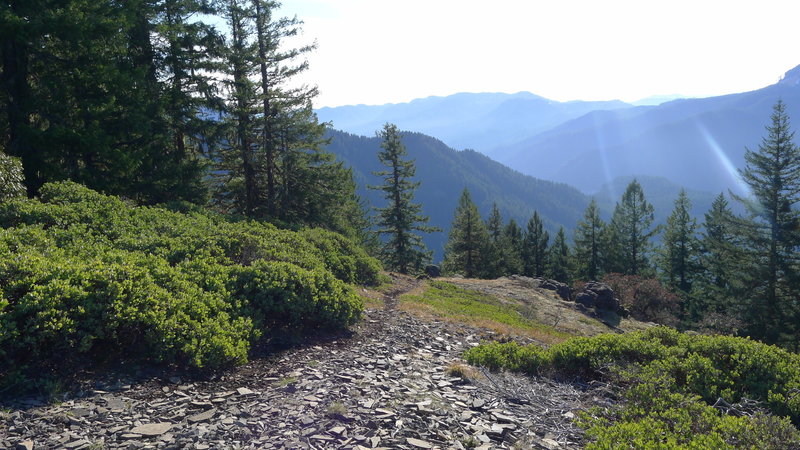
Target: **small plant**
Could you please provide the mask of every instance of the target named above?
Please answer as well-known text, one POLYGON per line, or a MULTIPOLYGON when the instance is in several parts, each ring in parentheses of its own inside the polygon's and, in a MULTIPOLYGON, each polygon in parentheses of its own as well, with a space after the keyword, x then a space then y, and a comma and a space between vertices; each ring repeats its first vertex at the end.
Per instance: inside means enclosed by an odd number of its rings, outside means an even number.
POLYGON ((280 387, 285 387, 291 384, 295 384, 298 381, 296 377, 285 377, 283 378, 276 383, 280 387))
POLYGON ((451 363, 445 370, 446 374, 452 377, 456 377, 466 381, 478 379, 481 375, 480 372, 474 368, 464 364, 456 363, 451 363))
POLYGON ((347 412, 346 406, 340 402, 333 402, 327 406, 326 411, 326 416, 331 418, 335 418, 345 416, 347 412))
POLYGON ((462 438, 460 441, 463 447, 467 449, 471 449, 476 448, 480 445, 480 441, 478 441, 475 437, 471 436, 467 436, 469 437, 462 438))

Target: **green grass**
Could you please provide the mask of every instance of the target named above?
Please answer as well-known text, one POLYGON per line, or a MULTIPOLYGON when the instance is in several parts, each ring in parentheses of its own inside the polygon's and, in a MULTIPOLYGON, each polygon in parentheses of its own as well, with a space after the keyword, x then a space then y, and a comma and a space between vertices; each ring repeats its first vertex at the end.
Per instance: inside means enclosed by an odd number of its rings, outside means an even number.
POLYGON ((488 328, 502 333, 528 336, 546 343, 557 343, 572 336, 557 330, 553 327, 536 322, 523 316, 524 305, 516 305, 505 303, 489 295, 460 288, 446 282, 438 281, 430 281, 425 291, 420 295, 407 294, 400 297, 400 308, 412 312, 425 313, 448 320, 488 328))

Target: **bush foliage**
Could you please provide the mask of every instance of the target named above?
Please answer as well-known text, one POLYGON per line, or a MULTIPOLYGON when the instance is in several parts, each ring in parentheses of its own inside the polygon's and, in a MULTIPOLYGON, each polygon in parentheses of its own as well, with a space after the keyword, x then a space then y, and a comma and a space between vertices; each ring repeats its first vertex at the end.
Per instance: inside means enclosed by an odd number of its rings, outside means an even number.
POLYGON ((626 385, 626 406, 619 410, 586 416, 584 422, 598 449, 635 442, 634 447, 659 446, 666 448, 681 446, 701 448, 750 447, 749 442, 758 443, 759 436, 784 436, 772 448, 800 444, 800 435, 790 422, 800 424, 800 356, 780 348, 744 338, 683 334, 668 327, 654 327, 649 330, 619 335, 606 334, 588 338, 574 338, 545 349, 535 345, 521 346, 515 343, 492 343, 470 349, 465 356, 470 363, 496 370, 501 369, 572 380, 612 379, 626 385), (746 399, 757 401, 771 413, 786 419, 762 415, 738 417, 722 416, 713 406, 720 398, 731 405, 746 399))
POLYGON ((294 232, 255 222, 236 221, 181 204, 172 208, 134 207, 119 198, 103 195, 71 182, 46 184, 41 191, 41 200, 14 199, 0 205, 0 362, 0 375, 12 379, 28 368, 71 355, 100 359, 137 358, 201 368, 215 368, 245 362, 252 342, 266 332, 281 329, 340 328, 356 322, 364 306, 348 283, 373 284, 381 267, 361 249, 337 234, 315 228, 294 232))
POLYGON ((25 195, 24 178, 22 165, 19 159, 7 156, 0 150, 0 202, 17 197, 21 197, 25 195))

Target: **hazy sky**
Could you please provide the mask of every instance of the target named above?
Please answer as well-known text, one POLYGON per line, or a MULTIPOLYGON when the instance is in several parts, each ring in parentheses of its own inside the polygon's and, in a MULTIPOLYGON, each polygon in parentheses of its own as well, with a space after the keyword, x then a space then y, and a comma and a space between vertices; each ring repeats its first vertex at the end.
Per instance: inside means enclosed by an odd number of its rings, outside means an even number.
POLYGON ((463 92, 530 92, 559 101, 620 99, 630 101, 653 95, 674 94, 701 97, 753 90, 776 82, 784 72, 800 64, 800 0, 481 0, 285 0, 282 12, 305 20, 303 41, 317 41, 318 49, 308 58, 311 66, 306 81, 318 85, 321 93, 315 107, 351 104, 378 104, 409 101, 414 98, 463 92))

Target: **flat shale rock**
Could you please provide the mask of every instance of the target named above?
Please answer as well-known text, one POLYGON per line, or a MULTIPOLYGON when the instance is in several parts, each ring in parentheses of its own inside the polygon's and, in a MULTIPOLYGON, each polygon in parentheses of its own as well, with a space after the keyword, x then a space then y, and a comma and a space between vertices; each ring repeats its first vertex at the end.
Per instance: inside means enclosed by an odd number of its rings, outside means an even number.
POLYGON ((508 375, 486 375, 467 381, 448 375, 447 367, 462 362, 460 355, 492 332, 433 320, 425 321, 396 310, 368 310, 364 321, 356 327, 353 337, 286 351, 219 375, 214 381, 194 381, 176 377, 139 380, 138 385, 127 380, 104 383, 96 392, 59 405, 46 406, 31 398, 0 422, 0 447, 30 450, 34 448, 181 449, 245 448, 250 449, 372 449, 379 448, 420 449, 462 449, 468 441, 479 448, 581 448, 584 434, 573 424, 574 412, 585 408, 597 394, 563 384, 508 375))
POLYGON ((165 423, 161 422, 159 423, 150 423, 138 426, 131 429, 130 432, 132 434, 137 434, 145 436, 159 436, 169 431, 172 427, 172 423, 165 423))

